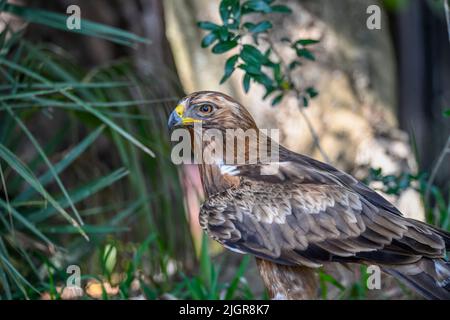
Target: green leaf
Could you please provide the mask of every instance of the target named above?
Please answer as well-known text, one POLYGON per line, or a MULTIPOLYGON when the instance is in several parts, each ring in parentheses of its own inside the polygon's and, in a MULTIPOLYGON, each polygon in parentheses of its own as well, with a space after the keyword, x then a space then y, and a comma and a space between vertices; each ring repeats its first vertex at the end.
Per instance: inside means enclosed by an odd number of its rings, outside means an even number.
POLYGON ((315 57, 314 56, 309 50, 305 49, 301 48, 303 49, 297 49, 296 52, 298 57, 302 57, 307 59, 310 60, 315 61, 315 57))
POLYGON ((280 104, 284 96, 282 95, 284 94, 281 94, 279 95, 273 99, 271 104, 273 105, 271 106, 275 106, 279 104, 279 102, 280 104))
POLYGON ((301 40, 297 40, 294 44, 295 45, 307 46, 309 45, 316 44, 320 42, 319 40, 307 39, 299 39, 301 40))
POLYGON ((241 64, 237 67, 243 70, 247 73, 252 76, 256 75, 260 75, 262 73, 261 68, 259 65, 255 65, 241 64))
POLYGON ((271 87, 267 88, 266 87, 266 91, 264 95, 263 96, 263 100, 267 99, 269 95, 270 96, 274 91, 275 93, 276 89, 277 88, 271 87))
POLYGON ((243 78, 243 86, 245 93, 249 93, 248 92, 250 88, 250 82, 251 78, 250 74, 246 73, 243 78))
POLYGON ((273 82, 271 78, 264 73, 262 71, 261 74, 257 75, 253 75, 253 79, 259 83, 262 84, 268 89, 273 86, 273 82))
POLYGON ((256 24, 252 23, 249 22, 244 24, 244 28, 245 26, 247 28, 249 32, 255 33, 259 33, 264 32, 272 28, 273 26, 271 22, 269 21, 263 21, 261 22, 256 24))
POLYGON ((313 98, 317 96, 318 95, 318 91, 314 88, 312 87, 308 87, 306 90, 306 91, 310 98, 313 98))
POLYGON ((300 63, 302 62, 295 60, 291 62, 288 66, 288 68, 291 70, 293 70, 302 64, 300 63))
POLYGON ((256 24, 251 22, 247 22, 243 24, 243 27, 247 29, 248 30, 252 29, 253 28, 257 25, 256 24))
POLYGON ((444 114, 445 117, 450 117, 450 109, 446 109, 448 110, 445 110, 443 114, 444 114))
POLYGON ((228 59, 227 60, 225 64, 225 70, 224 75, 219 83, 222 84, 231 76, 235 69, 235 66, 238 60, 239 56, 240 55, 234 55, 228 59))
POLYGON ((235 40, 229 40, 231 41, 220 42, 215 45, 212 49, 212 52, 215 54, 220 54, 228 51, 234 48, 238 45, 238 42, 235 40))
POLYGON ((309 106, 309 102, 307 97, 303 96, 302 98, 303 102, 303 104, 305 108, 309 106))
POLYGON ((217 34, 215 32, 211 32, 202 39, 201 45, 204 49, 205 48, 211 45, 211 44, 218 39, 217 34))
POLYGON ((207 30, 214 31, 219 29, 220 27, 220 26, 214 23, 207 21, 201 21, 197 23, 197 26, 202 29, 207 30))
POLYGON ((272 12, 272 9, 269 4, 262 0, 251 0, 243 3, 242 7, 244 8, 246 13, 249 12, 257 12, 268 13, 272 12))
POLYGON ((222 27, 218 29, 220 30, 215 31, 217 32, 219 37, 221 41, 226 41, 233 37, 235 35, 229 31, 227 27, 222 27))
POLYGON ((281 63, 278 63, 273 65, 273 72, 274 78, 276 82, 276 83, 280 85, 283 80, 283 76, 281 70, 281 63))
POLYGON ((219 7, 219 10, 221 18, 225 26, 229 26, 234 28, 238 27, 238 25, 240 21, 240 5, 239 0, 222 0, 219 7))
POLYGON ((272 5, 271 8, 272 12, 287 14, 293 13, 292 12, 292 11, 288 6, 282 5, 272 5))
POLYGON ((271 61, 255 47, 251 45, 245 44, 242 49, 240 55, 241 59, 250 65, 254 65, 258 66, 262 65, 266 65, 271 61))

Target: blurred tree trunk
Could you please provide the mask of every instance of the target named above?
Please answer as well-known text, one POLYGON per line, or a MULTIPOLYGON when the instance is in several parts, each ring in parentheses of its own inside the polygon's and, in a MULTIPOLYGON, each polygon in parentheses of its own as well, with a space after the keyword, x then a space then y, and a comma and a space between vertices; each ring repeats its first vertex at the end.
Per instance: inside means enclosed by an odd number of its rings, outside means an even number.
MULTIPOLYGON (((421 169, 427 172, 431 171, 450 134, 450 127, 447 120, 443 116, 443 111, 450 108, 450 47, 442 1, 431 2, 412 0, 406 6, 398 8, 391 16, 393 23, 398 59, 399 63, 398 68, 400 89, 399 94, 399 118, 401 128, 407 131, 414 138, 417 149, 421 169)), ((448 194, 450 175, 450 161, 445 161, 439 169, 436 183, 444 189, 443 194, 448 194)))

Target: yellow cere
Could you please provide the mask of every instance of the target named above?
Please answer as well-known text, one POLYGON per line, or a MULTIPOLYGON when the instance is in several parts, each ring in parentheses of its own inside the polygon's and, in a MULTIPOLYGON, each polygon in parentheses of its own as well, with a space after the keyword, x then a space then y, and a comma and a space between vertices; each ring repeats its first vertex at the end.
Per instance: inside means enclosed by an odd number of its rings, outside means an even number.
POLYGON ((176 106, 175 111, 178 115, 178 117, 179 115, 182 119, 184 111, 184 106, 181 104, 180 104, 176 106))
POLYGON ((195 119, 188 117, 184 117, 184 113, 185 109, 184 105, 180 104, 175 108, 175 111, 180 118, 182 119, 182 123, 185 124, 193 123, 197 122, 201 122, 201 120, 195 119))

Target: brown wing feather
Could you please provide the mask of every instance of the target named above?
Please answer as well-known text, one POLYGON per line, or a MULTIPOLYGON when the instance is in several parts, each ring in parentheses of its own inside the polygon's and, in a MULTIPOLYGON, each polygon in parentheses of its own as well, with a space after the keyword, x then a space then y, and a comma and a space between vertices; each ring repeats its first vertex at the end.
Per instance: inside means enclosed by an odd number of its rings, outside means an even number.
POLYGON ((384 198, 388 205, 378 206, 383 202, 373 195, 361 194, 357 192, 365 188, 351 189, 337 178, 324 175, 318 180, 319 171, 303 173, 286 166, 280 166, 279 183, 254 176, 245 175, 240 167, 241 184, 209 198, 203 205, 200 216, 201 224, 212 237, 229 248, 253 254, 261 258, 284 264, 293 265, 299 264, 312 267, 316 267, 327 261, 369 261, 377 263, 408 263, 419 260, 422 256, 431 257, 440 257, 444 255, 445 245, 441 237, 426 226, 400 216, 384 198), (284 175, 289 171, 290 175, 284 175))

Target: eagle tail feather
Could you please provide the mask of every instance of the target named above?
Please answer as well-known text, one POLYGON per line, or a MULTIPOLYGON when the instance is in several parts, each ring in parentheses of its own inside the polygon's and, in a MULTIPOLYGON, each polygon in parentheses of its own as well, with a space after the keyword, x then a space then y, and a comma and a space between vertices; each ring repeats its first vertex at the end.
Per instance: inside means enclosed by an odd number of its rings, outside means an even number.
POLYGON ((384 271, 396 278, 412 289, 416 291, 427 299, 434 300, 450 300, 450 263, 442 259, 433 259, 423 258, 415 263, 399 267, 383 267, 384 271))

